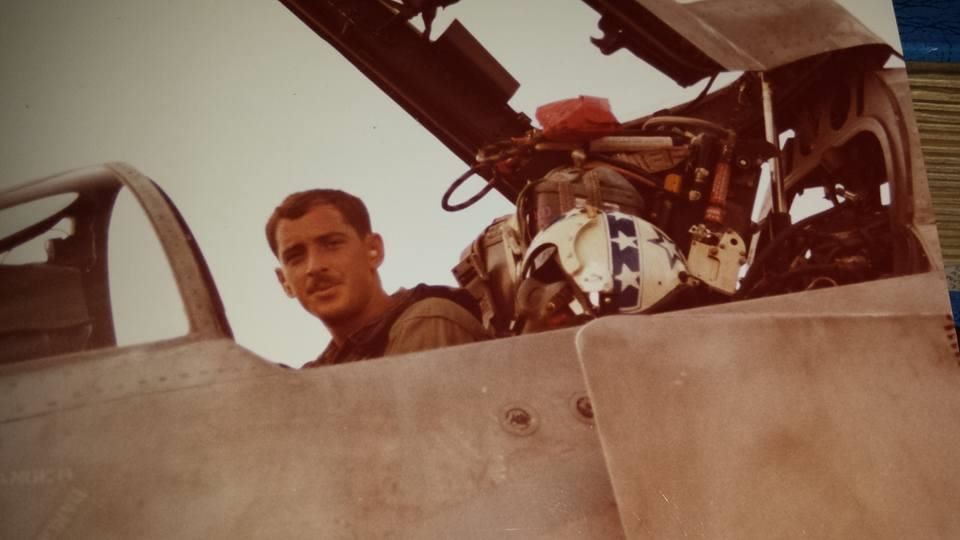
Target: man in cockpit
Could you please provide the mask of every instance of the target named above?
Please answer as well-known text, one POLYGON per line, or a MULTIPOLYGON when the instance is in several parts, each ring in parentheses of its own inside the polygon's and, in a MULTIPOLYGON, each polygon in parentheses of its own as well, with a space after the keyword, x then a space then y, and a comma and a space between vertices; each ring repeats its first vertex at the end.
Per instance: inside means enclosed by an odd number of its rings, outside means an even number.
POLYGON ((372 230, 368 210, 359 198, 339 190, 316 189, 291 194, 276 208, 266 224, 266 236, 271 249, 279 262, 276 275, 284 291, 320 320, 331 334, 331 340, 320 356, 303 367, 313 367, 387 356, 479 341, 489 337, 478 320, 479 311, 471 296, 462 290, 421 284, 412 289, 402 289, 390 295, 384 291, 378 272, 384 258, 383 238, 372 230))

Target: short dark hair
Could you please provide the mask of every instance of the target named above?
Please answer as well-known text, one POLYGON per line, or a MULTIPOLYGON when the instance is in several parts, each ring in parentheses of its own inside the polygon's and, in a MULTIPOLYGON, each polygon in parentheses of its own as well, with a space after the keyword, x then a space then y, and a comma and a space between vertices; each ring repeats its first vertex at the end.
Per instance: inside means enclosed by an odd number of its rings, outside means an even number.
POLYGON ((327 205, 332 206, 338 210, 346 223, 354 229, 363 238, 372 231, 369 214, 363 202, 355 196, 340 190, 332 189, 314 189, 291 194, 286 197, 280 205, 276 207, 268 220, 265 229, 267 240, 274 255, 278 257, 278 247, 276 233, 280 219, 296 219, 301 217, 316 206, 327 205))

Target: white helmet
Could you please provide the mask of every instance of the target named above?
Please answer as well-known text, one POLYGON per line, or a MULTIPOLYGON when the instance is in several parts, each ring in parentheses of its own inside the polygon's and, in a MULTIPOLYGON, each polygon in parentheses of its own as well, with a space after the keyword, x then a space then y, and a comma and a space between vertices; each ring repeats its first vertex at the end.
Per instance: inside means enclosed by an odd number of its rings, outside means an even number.
POLYGON ((600 211, 592 207, 571 209, 558 220, 537 234, 526 251, 522 265, 517 311, 525 331, 534 331, 572 322, 563 320, 553 323, 549 321, 567 308, 567 314, 579 319, 618 313, 632 314, 650 312, 663 308, 687 283, 688 273, 685 261, 672 240, 658 228, 639 217, 614 211, 600 211))

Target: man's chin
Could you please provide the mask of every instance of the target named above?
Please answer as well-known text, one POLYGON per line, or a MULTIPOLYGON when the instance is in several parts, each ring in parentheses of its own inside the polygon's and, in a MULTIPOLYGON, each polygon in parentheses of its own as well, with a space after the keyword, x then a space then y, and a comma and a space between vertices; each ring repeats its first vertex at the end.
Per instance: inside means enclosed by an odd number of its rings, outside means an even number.
POLYGON ((311 302, 309 310, 312 314, 326 323, 333 323, 349 317, 349 310, 344 306, 342 302, 337 301, 337 299, 321 302, 317 301, 311 302))

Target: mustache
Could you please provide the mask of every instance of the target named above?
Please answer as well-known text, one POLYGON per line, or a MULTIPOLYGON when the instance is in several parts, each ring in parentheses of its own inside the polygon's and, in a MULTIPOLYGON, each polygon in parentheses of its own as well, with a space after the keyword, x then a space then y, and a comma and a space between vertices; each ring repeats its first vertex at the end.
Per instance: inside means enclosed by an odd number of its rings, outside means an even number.
POLYGON ((321 289, 340 284, 342 283, 342 281, 332 276, 324 274, 309 277, 306 290, 309 295, 321 289))

